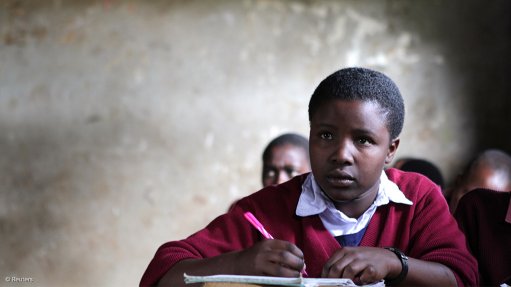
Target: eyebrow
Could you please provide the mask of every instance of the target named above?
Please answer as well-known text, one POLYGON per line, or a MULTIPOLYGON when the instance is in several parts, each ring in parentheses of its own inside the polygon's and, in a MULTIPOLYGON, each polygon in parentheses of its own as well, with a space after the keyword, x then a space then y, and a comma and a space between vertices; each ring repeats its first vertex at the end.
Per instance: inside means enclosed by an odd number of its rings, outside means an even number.
MULTIPOLYGON (((375 134, 374 132, 368 129, 360 128, 354 128, 355 132, 359 133, 374 134, 375 134)), ((320 123, 315 125, 319 126, 317 127, 322 127, 336 129, 336 125, 324 123, 320 123)))
MULTIPOLYGON (((380 135, 377 133, 368 129, 358 128, 356 128, 352 130, 351 133, 357 135, 365 135, 369 136, 374 139, 380 138, 380 135)), ((331 124, 320 124, 322 123, 316 125, 320 128, 328 128, 335 129, 336 126, 331 124)))

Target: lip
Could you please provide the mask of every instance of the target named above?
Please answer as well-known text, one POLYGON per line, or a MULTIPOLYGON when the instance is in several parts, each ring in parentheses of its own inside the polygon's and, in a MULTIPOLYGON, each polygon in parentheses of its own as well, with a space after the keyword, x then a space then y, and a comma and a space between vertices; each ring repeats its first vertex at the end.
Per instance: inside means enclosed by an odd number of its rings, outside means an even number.
POLYGON ((336 170, 326 175, 326 179, 332 186, 340 188, 343 188, 351 186, 356 180, 350 173, 340 170, 336 170))

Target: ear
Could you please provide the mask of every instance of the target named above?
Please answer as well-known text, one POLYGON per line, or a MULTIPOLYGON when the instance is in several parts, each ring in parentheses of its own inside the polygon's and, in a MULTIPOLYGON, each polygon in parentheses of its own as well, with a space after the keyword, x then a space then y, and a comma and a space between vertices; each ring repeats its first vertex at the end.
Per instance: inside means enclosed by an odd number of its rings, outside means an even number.
POLYGON ((389 146, 389 147, 385 161, 385 164, 390 164, 392 161, 395 155, 399 145, 400 141, 400 139, 398 138, 396 138, 392 140, 389 146))

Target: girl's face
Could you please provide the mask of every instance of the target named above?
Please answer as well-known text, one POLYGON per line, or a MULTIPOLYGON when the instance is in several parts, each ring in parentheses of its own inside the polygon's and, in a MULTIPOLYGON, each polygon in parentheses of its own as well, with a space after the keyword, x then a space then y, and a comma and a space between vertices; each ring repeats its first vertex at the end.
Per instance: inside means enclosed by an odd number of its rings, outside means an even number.
POLYGON ((310 171, 310 165, 306 148, 296 146, 292 144, 286 144, 284 145, 276 146, 271 149, 271 158, 263 162, 262 182, 264 187, 285 182, 293 177, 310 171))
POLYGON ((336 207, 351 217, 357 217, 371 205, 377 193, 379 185, 379 178, 385 165, 391 162, 399 143, 399 139, 391 140, 384 113, 378 104, 373 102, 333 100, 324 103, 315 113, 311 119, 310 138, 310 155, 312 171, 319 185, 329 198, 333 200, 336 207))

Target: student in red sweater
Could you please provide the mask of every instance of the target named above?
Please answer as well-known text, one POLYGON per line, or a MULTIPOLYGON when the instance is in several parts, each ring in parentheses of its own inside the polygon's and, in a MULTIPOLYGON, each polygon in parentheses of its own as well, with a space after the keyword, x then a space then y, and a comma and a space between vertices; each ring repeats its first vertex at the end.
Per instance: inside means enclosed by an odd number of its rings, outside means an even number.
POLYGON ((460 227, 466 236, 469 247, 471 251, 478 261, 479 265, 480 283, 481 286, 499 286, 504 283, 511 284, 511 191, 505 192, 486 189, 475 189, 463 196, 459 202, 458 207, 454 215, 460 227))
POLYGON ((282 184, 269 186, 240 200, 225 214, 218 217, 203 229, 183 240, 166 243, 159 248, 141 280, 140 286, 184 286, 183 273, 194 275, 235 274, 298 277, 305 264, 309 277, 349 278, 358 283, 369 283, 384 279, 387 285, 430 286, 473 286, 478 284, 477 263, 466 248, 465 239, 451 214, 438 186, 424 176, 392 169, 384 170, 384 166, 392 161, 400 142, 399 137, 404 121, 404 104, 400 93, 393 81, 381 73, 363 68, 346 68, 333 73, 321 82, 314 92, 309 103, 311 173, 300 175, 282 184), (245 211, 251 211, 275 239, 266 240, 242 217, 245 211))
POLYGON ((481 188, 499 191, 507 191, 511 190, 511 156, 502 150, 494 149, 487 149, 477 154, 476 157, 469 161, 469 163, 460 175, 457 176, 454 186, 446 191, 446 193, 449 198, 449 206, 452 214, 454 214, 459 201, 465 194, 477 188, 481 188))

